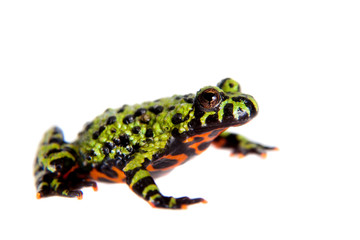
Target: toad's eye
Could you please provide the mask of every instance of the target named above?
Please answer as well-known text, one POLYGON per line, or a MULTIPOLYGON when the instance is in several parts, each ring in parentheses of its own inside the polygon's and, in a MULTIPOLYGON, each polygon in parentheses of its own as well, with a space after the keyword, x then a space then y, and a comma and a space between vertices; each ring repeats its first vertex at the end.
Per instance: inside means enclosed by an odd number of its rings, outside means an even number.
POLYGON ((209 110, 214 108, 218 106, 221 101, 221 97, 219 93, 216 89, 212 88, 207 88, 209 89, 206 89, 198 95, 198 100, 202 107, 209 110))

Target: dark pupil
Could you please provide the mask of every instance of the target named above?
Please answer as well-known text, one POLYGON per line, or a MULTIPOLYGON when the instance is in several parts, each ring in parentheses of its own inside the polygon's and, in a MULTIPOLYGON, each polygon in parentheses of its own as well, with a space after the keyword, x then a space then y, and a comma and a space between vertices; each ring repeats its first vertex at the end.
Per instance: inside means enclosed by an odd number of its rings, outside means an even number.
POLYGON ((209 102, 215 101, 216 99, 216 95, 213 93, 204 93, 203 96, 203 98, 209 102))

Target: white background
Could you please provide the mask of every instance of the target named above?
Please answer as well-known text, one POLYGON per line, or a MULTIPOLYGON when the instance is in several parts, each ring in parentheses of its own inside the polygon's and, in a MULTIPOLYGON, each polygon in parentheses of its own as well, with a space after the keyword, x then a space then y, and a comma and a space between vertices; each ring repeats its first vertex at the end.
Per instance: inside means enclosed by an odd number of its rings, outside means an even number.
POLYGON ((1 239, 197 239, 360 239, 360 172, 359 143, 360 18, 358 1, 176 1, 5 1, 0 2, 0 89, 1 207, 1 239), (205 85, 214 85, 224 77, 232 77, 241 83, 243 91, 254 96, 260 107, 260 112, 256 119, 245 126, 233 130, 259 142, 280 147, 280 151, 269 153, 266 161, 254 155, 243 159, 231 158, 228 152, 211 148, 196 159, 176 169, 169 175, 156 180, 164 195, 202 197, 209 203, 192 206, 184 211, 155 210, 135 195, 123 184, 99 184, 99 192, 85 189, 83 201, 56 197, 36 201, 32 167, 38 144, 44 132, 55 124, 64 130, 66 139, 72 142, 85 123, 108 108, 179 94, 193 93, 205 85))

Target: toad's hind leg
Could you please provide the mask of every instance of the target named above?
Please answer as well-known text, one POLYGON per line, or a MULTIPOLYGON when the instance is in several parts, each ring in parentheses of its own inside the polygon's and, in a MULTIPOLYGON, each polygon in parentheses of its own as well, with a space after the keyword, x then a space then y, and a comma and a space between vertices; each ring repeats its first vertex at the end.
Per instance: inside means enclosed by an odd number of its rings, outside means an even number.
POLYGON ((38 151, 35 163, 34 171, 36 182, 37 194, 37 198, 47 197, 53 195, 59 195, 61 196, 82 198, 82 192, 78 189, 84 186, 91 186, 96 190, 96 183, 78 177, 77 171, 78 167, 77 161, 78 159, 78 154, 75 146, 72 145, 65 142, 62 131, 57 126, 47 131, 45 134, 38 151))

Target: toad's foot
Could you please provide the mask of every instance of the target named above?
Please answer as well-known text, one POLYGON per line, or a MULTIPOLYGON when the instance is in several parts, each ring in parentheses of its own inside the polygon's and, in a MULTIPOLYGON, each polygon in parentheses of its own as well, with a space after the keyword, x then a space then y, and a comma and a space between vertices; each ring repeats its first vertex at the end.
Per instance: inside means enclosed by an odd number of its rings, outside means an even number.
POLYGON ((267 146, 257 143, 251 141, 241 135, 225 132, 221 134, 215 139, 214 139, 213 143, 216 147, 223 148, 227 148, 232 150, 232 155, 236 155, 240 157, 244 157, 246 155, 251 154, 255 154, 259 155, 263 158, 267 157, 266 156, 266 152, 269 150, 278 150, 278 148, 274 147, 267 146))
POLYGON ((126 178, 126 182, 135 193, 141 197, 151 205, 156 208, 179 209, 185 209, 189 205, 201 202, 206 203, 205 199, 197 198, 191 199, 187 197, 176 198, 172 197, 167 197, 161 194, 160 190, 155 183, 153 178, 147 170, 143 168, 136 168, 125 172, 126 178))
POLYGON ((207 203, 205 199, 200 198, 196 198, 192 199, 187 197, 173 198, 175 197, 166 197, 159 194, 157 194, 153 196, 149 200, 150 205, 157 208, 161 208, 178 209, 186 209, 188 205, 190 205, 198 203, 207 203))
POLYGON ((74 182, 74 179, 71 181, 58 178, 53 174, 49 172, 44 171, 38 173, 36 177, 37 177, 37 191, 36 195, 37 199, 58 195, 56 196, 72 197, 70 198, 76 197, 81 200, 83 196, 82 190, 78 190, 83 187, 92 187, 96 192, 97 188, 97 184, 95 182, 86 180, 79 180, 74 182))

